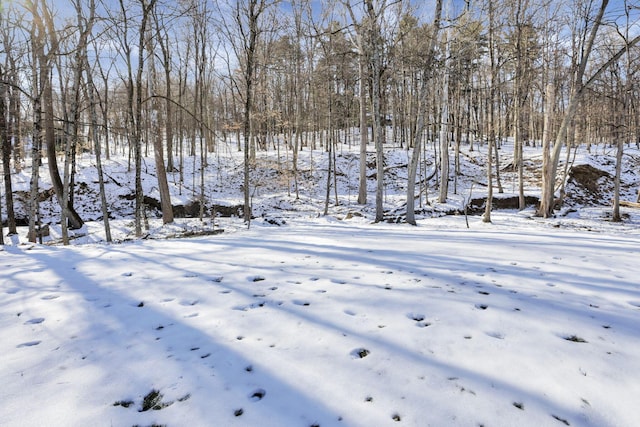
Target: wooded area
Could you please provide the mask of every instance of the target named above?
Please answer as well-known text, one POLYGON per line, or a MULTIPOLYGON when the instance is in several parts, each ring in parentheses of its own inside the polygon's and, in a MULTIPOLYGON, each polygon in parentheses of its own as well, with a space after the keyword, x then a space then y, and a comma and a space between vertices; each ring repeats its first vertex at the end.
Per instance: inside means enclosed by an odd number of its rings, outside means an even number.
POLYGON ((383 219, 384 150, 391 145, 409 150, 406 221, 415 225, 414 204, 416 188, 430 171, 418 167, 420 160, 431 155, 439 177, 438 202, 447 202, 450 180, 457 175, 461 147, 487 146, 488 199, 483 219, 490 223, 492 191, 499 181, 498 151, 506 138, 514 139, 513 170, 518 171, 520 208, 525 206, 523 147, 538 147, 542 156, 540 216, 549 217, 563 196, 567 170, 559 167, 563 150, 567 157, 578 146, 608 145, 617 147, 616 189, 612 217, 620 221, 620 163, 627 144, 640 148, 639 74, 640 4, 637 0, 470 0, 462 1, 357 0, 178 0, 27 0, 19 3, 0 0, 0 127, 4 188, 0 212, 10 233, 17 233, 11 176, 31 167, 29 206, 29 239, 35 242, 38 217, 39 166, 45 158, 62 215, 63 241, 68 242, 66 227, 81 228, 83 220, 74 209, 76 155, 89 152, 96 156, 104 224, 109 239, 109 209, 105 199, 101 160, 123 155, 135 171, 135 232, 141 236, 145 201, 140 178, 143 159, 153 153, 164 223, 174 221, 167 172, 177 172, 182 182, 185 157, 200 162, 201 197, 204 201, 204 167, 222 142, 233 141, 244 155, 244 221, 251 223, 252 172, 258 151, 285 150, 292 153, 285 167, 298 197, 298 155, 300 150, 323 148, 333 160, 328 166, 326 198, 329 203, 336 144, 360 144, 358 204, 367 204, 366 178, 367 146, 374 147, 377 185, 375 198, 376 222, 383 219))

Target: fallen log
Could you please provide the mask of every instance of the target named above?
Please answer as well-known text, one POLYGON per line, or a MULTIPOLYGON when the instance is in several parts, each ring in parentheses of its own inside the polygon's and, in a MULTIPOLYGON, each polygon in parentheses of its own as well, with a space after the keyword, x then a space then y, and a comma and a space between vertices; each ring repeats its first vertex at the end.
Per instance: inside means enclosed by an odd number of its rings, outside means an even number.
POLYGON ((636 208, 640 208, 640 203, 627 201, 622 200, 619 202, 620 206, 625 207, 636 208))

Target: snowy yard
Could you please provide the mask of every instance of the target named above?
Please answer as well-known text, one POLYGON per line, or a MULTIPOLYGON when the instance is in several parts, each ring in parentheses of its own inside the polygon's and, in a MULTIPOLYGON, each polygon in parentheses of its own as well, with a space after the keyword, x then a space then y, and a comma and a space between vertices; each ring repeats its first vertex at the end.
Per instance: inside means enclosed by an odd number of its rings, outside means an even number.
POLYGON ((227 222, 224 234, 188 239, 142 240, 113 245, 94 243, 73 246, 13 245, 0 250, 0 426, 386 426, 637 426, 640 391, 640 276, 638 226, 609 224, 591 232, 567 219, 542 222, 514 212, 494 213, 494 224, 484 224, 475 216, 467 230, 463 216, 423 220, 419 226, 372 224, 364 220, 339 221, 333 217, 294 220, 281 227, 255 224, 249 231, 227 222))

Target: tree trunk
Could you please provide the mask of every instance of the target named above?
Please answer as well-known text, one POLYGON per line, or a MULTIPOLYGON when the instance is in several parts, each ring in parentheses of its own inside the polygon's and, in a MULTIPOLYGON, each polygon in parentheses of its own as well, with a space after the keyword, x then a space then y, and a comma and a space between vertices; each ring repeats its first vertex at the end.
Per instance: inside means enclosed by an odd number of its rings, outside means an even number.
POLYGON ((53 95, 51 69, 48 63, 50 61, 41 50, 39 61, 41 66, 39 70, 42 90, 42 98, 44 122, 44 136, 47 153, 48 167, 50 177, 58 203, 63 213, 63 229, 67 226, 66 219, 72 229, 79 229, 85 224, 68 200, 68 189, 65 190, 65 186, 61 178, 57 161, 56 144, 56 138, 54 124, 53 95))
MULTIPOLYGON (((103 169, 102 164, 102 150, 100 140, 98 133, 98 117, 96 103, 95 89, 91 72, 87 62, 85 66, 87 81, 87 92, 89 103, 92 135, 96 160, 96 168, 98 176, 99 189, 105 236, 107 242, 112 242, 110 226, 108 205, 106 195, 103 169)), ((88 59, 85 54, 85 61, 88 59)))
MULTIPOLYGON (((256 62, 258 36, 259 32, 258 21, 260 16, 266 7, 265 0, 249 0, 247 10, 248 34, 242 31, 247 38, 243 42, 245 48, 243 52, 245 61, 244 82, 245 82, 244 99, 243 134, 244 142, 244 177, 243 181, 244 191, 244 220, 248 227, 250 225, 252 214, 251 210, 250 185, 251 143, 251 114, 253 106, 253 87, 256 62)), ((239 9, 236 18, 238 20, 237 24, 242 28, 242 24, 239 9)))
MULTIPOLYGON (((36 94, 33 98, 33 112, 34 120, 33 125, 31 161, 32 159, 31 172, 30 189, 28 214, 29 222, 28 240, 34 244, 37 238, 36 227, 36 220, 39 215, 39 172, 41 161, 42 133, 42 116, 41 99, 37 83, 35 83, 34 91, 36 94)), ((36 60, 34 58, 34 82, 37 82, 36 60)))
POLYGON ((427 113, 428 86, 427 77, 431 73, 435 57, 435 49, 439 32, 442 12, 442 0, 437 0, 434 14, 433 29, 431 36, 427 59, 424 64, 422 77, 418 94, 417 122, 412 141, 413 150, 409 164, 408 175, 406 205, 407 205, 406 216, 407 223, 416 226, 415 213, 415 185, 417 170, 422 150, 422 142, 425 126, 425 117, 427 113))
POLYGON ((368 130, 366 112, 366 95, 365 78, 364 53, 361 52, 358 57, 358 62, 359 90, 358 94, 359 98, 360 153, 359 154, 360 158, 359 171, 359 184, 358 203, 363 205, 367 203, 367 177, 366 173, 367 167, 367 156, 368 130))
POLYGON ((448 194, 449 166, 449 152, 448 117, 449 112, 448 109, 448 79, 446 75, 447 71, 445 71, 445 82, 443 90, 443 101, 441 116, 441 124, 439 140, 440 144, 440 164, 441 170, 438 203, 446 203, 448 194))
MULTIPOLYGON (((0 148, 2 152, 3 171, 6 209, 7 213, 7 225, 9 234, 16 234, 17 232, 14 209, 11 173, 11 144, 10 133, 6 125, 11 122, 11 111, 7 114, 6 102, 7 98, 7 86, 2 84, 0 88, 0 148)), ((0 75, 3 79, 7 76, 2 72, 0 75)), ((2 217, 0 214, 0 222, 2 222, 2 217)))
POLYGON ((495 113, 496 83, 498 71, 495 55, 494 18, 494 3, 490 0, 489 7, 489 45, 490 65, 491 67, 489 79, 489 87, 488 112, 489 116, 488 121, 488 129, 487 166, 487 197, 485 205, 485 211, 482 219, 484 223, 491 223, 491 214, 493 198, 493 168, 492 161, 493 151, 495 151, 497 161, 498 151, 494 149, 496 136, 495 133, 495 113))
MULTIPOLYGON (((151 123, 154 135, 153 139, 154 159, 162 214, 163 224, 172 223, 174 219, 173 210, 164 159, 164 149, 160 121, 162 109, 159 98, 154 96, 151 101, 151 123)), ((151 94, 155 95, 159 85, 153 52, 153 47, 151 40, 147 40, 148 48, 148 52, 153 53, 149 57, 149 65, 151 94)), ((167 130, 167 138, 172 137, 171 131, 167 129, 172 125, 169 116, 170 110, 166 110, 165 121, 165 130, 167 130)), ((163 46, 163 58, 166 58, 167 54, 163 46)), ((165 104, 169 104, 169 96, 166 97, 165 104)), ((155 34, 159 35, 159 28, 155 34)), ((165 71, 168 66, 165 63, 165 71)), ((169 88, 169 81, 166 82, 169 88)))
POLYGON ((377 182, 376 189, 376 203, 375 222, 381 222, 384 218, 383 200, 384 196, 384 136, 383 131, 381 103, 382 93, 381 81, 382 65, 381 51, 382 35, 380 29, 379 18, 374 8, 373 0, 365 0, 366 13, 369 21, 367 24, 367 47, 371 52, 369 56, 369 69, 371 82, 373 131, 374 142, 376 153, 376 167, 377 171, 376 178, 377 182))
POLYGON ((616 164, 615 168, 614 189, 613 209, 612 216, 612 221, 617 222, 623 221, 620 212, 620 196, 621 176, 622 160, 624 149, 624 144, 623 140, 620 135, 615 135, 618 137, 617 140, 616 164))
POLYGON ((582 47, 580 60, 577 66, 577 70, 572 93, 569 102, 568 107, 564 115, 554 143, 553 149, 549 155, 549 146, 543 152, 543 162, 542 181, 540 205, 538 211, 539 215, 547 218, 552 216, 555 204, 555 184, 560 154, 565 141, 567 129, 575 115, 585 89, 601 74, 624 54, 628 48, 640 41, 640 36, 627 43, 625 47, 612 57, 603 65, 599 68, 587 82, 583 84, 583 79, 587 65, 603 16, 608 4, 608 0, 602 0, 599 9, 585 43, 582 47))

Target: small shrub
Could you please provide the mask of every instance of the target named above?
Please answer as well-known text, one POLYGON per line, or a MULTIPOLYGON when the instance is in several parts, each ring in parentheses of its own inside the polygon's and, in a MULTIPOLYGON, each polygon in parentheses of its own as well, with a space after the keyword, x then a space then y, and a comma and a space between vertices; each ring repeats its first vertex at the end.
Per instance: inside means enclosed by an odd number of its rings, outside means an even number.
POLYGON ((121 406, 125 408, 127 408, 134 404, 135 403, 131 400, 120 400, 122 401, 117 401, 113 403, 113 406, 121 406))
POLYGON ((584 339, 575 335, 573 335, 565 337, 565 340, 578 343, 586 343, 588 342, 584 339))
POLYGON ((158 390, 152 389, 143 399, 142 406, 139 412, 143 412, 147 411, 151 409, 156 410, 160 410, 163 406, 161 402, 163 396, 158 390))

